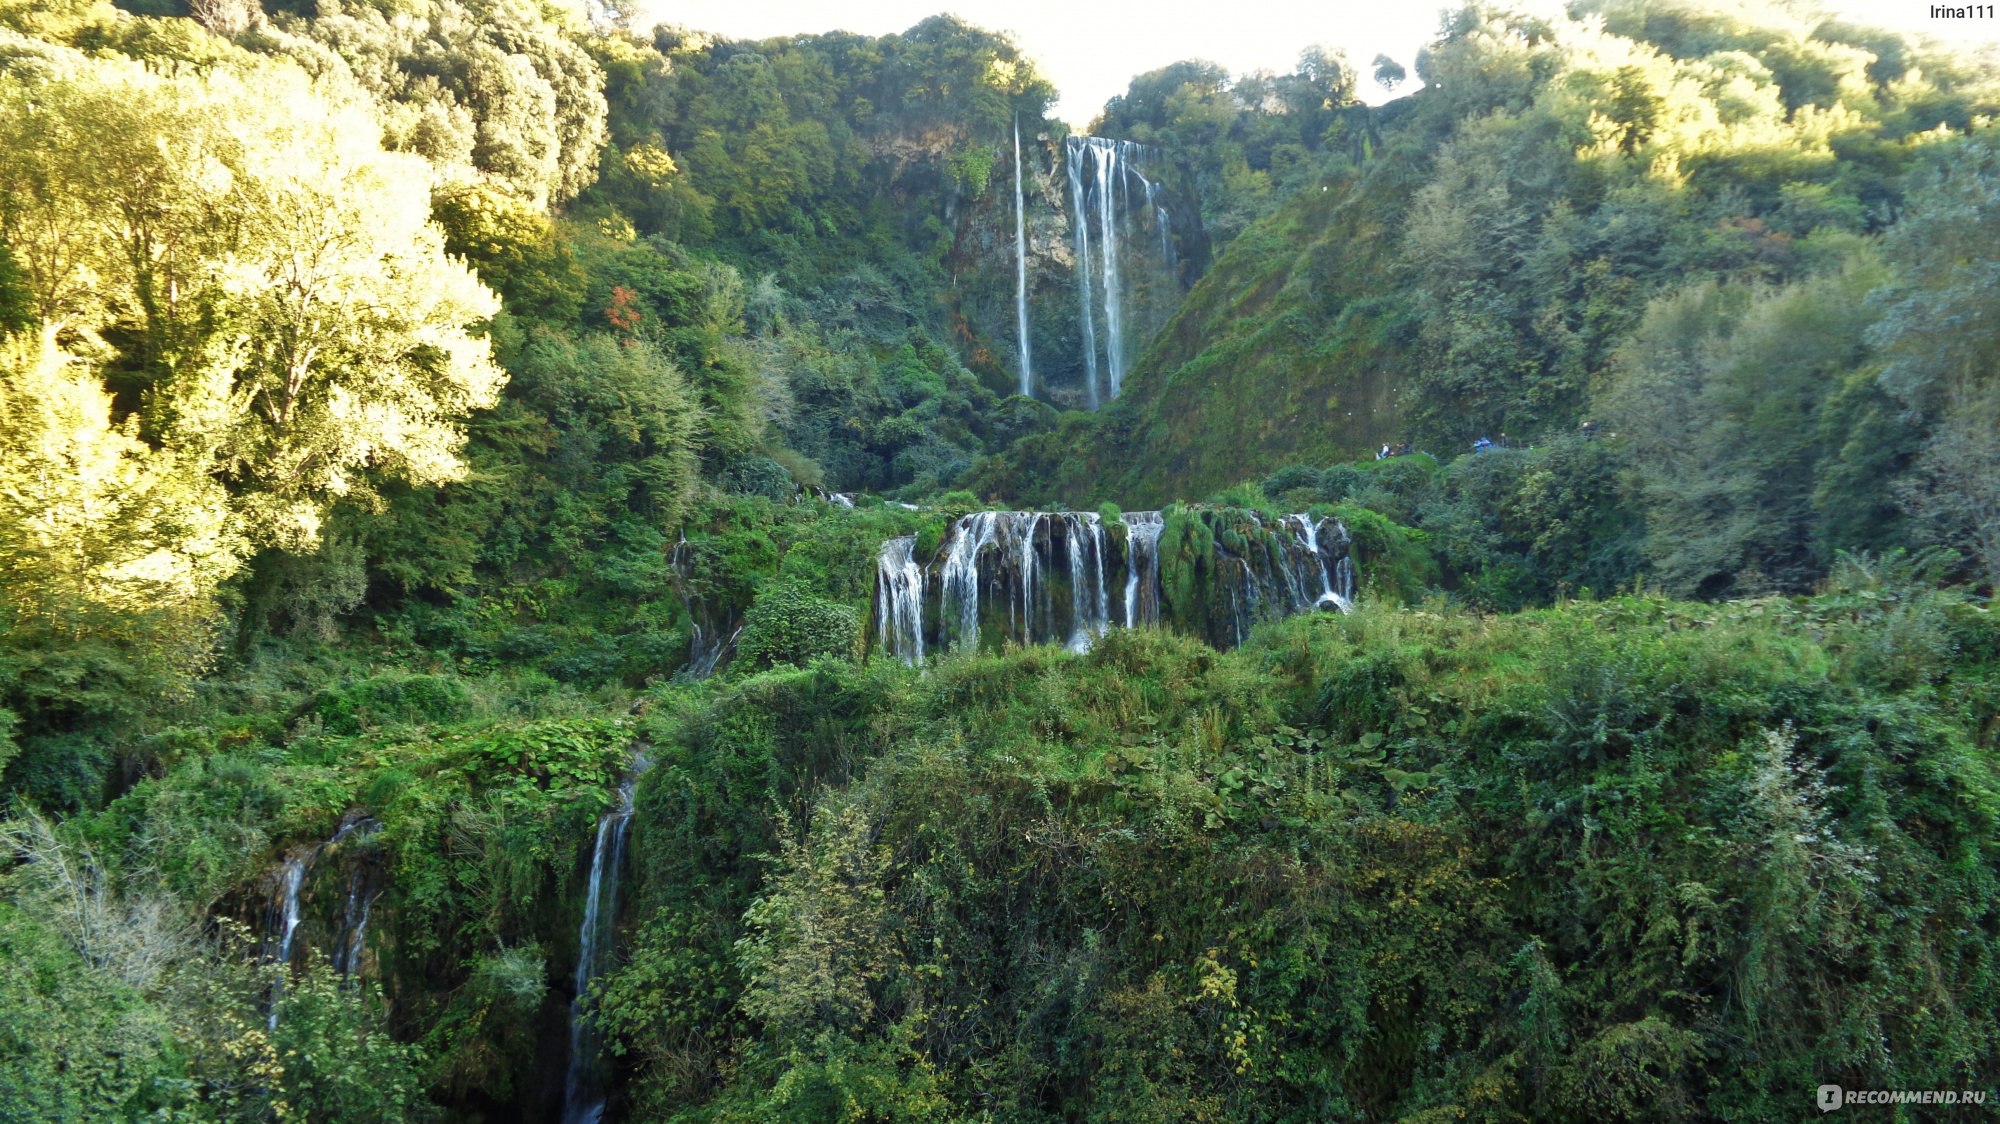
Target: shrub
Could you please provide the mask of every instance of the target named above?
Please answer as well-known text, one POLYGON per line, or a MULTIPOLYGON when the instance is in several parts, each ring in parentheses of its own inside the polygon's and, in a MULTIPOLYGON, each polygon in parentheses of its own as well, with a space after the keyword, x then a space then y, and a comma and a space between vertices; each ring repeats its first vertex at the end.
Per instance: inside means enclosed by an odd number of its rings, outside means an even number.
POLYGON ((792 497, 796 489, 792 476, 781 464, 769 457, 760 455, 742 458, 729 467, 722 475, 723 483, 732 490, 748 494, 763 496, 775 502, 784 503, 792 497))
POLYGON ((737 649, 737 666, 758 671, 780 664, 803 666, 822 656, 853 658, 862 636, 859 615, 854 609, 811 594, 795 583, 785 583, 765 591, 748 611, 737 649))
POLYGON ((458 679, 447 676, 390 672, 319 692, 309 709, 323 720, 328 733, 353 734, 381 725, 449 722, 465 717, 470 709, 470 698, 458 679))
POLYGON ((1265 480, 1262 487, 1266 496, 1277 497, 1299 489, 1318 490, 1322 479, 1321 471, 1308 465, 1293 464, 1280 469, 1265 480))

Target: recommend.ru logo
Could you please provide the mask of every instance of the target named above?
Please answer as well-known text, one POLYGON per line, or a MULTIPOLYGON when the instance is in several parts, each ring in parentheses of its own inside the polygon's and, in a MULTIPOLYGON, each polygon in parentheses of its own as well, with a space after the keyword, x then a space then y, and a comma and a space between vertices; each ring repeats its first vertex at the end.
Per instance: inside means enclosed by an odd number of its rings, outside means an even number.
POLYGON ((1847 1090, 1836 1084, 1824 1084, 1817 1088, 1816 1102, 1821 1112, 1830 1112, 1847 1105, 1873 1105, 1980 1106, 1987 1103, 1988 1095, 1986 1091, 1948 1090, 1847 1090))

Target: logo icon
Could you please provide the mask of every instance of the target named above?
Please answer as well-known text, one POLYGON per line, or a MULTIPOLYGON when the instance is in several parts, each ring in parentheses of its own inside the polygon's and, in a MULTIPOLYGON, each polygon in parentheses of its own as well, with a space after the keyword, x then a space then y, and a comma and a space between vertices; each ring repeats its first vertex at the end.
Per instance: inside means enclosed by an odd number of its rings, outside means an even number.
POLYGON ((1840 1086, 1832 1084, 1825 1084, 1818 1087, 1817 1094, 1817 1104, 1822 1113, 1834 1111, 1842 1106, 1842 1090, 1840 1086))

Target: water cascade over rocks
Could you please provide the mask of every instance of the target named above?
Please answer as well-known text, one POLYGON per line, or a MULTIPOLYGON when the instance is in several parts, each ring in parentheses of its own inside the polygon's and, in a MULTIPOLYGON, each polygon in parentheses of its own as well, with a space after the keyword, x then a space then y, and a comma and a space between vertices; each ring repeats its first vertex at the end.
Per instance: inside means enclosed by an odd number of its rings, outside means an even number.
POLYGON ((1347 530, 1338 521, 1293 514, 1273 522, 1253 512, 1200 510, 1188 517, 1193 542, 1206 543, 1200 558, 1175 558, 1193 580, 1176 605, 1162 583, 1162 541, 1168 521, 1157 511, 1125 513, 1110 527, 1098 513, 985 511, 956 519, 929 564, 918 563, 914 535, 885 541, 878 555, 874 641, 883 650, 914 665, 939 648, 994 647, 1003 642, 1060 644, 1083 652, 1110 627, 1158 626, 1167 618, 1219 645, 1240 644, 1256 621, 1320 609, 1346 611, 1352 607, 1355 575, 1347 530))
POLYGON ((915 536, 903 536, 885 541, 878 557, 875 618, 886 648, 913 663, 921 663, 924 655, 923 610, 925 575, 915 560, 915 536))
POLYGON ((1124 599, 1124 623, 1126 627, 1155 626, 1159 623, 1159 571, 1158 541, 1165 524, 1160 512, 1125 513, 1127 577, 1124 599))
MULTIPOLYGON (((1128 306, 1133 295, 1125 264, 1135 256, 1151 257, 1150 239, 1131 237, 1136 228, 1151 224, 1158 235, 1160 271, 1171 277, 1176 262, 1166 190, 1142 171, 1157 153, 1147 146, 1109 138, 1072 136, 1064 141, 1064 159, 1070 197, 1070 211, 1087 401, 1092 408, 1120 394, 1132 359, 1128 306)), ((1024 296, 1020 314, 1025 323, 1024 296)))
POLYGON ((1018 112, 1013 123, 1016 291, 1015 296, 1017 337, 1019 350, 1019 393, 1024 396, 1032 395, 1033 385, 1026 256, 1026 233, 1023 174, 1021 154, 1019 119, 1018 112))
MULTIPOLYGON (((734 655, 736 642, 741 630, 741 621, 725 607, 718 609, 699 595, 698 568, 698 548, 683 535, 669 554, 670 571, 674 576, 674 584, 692 623, 691 628, 689 660, 683 673, 694 679, 707 679, 734 655)), ((850 497, 844 506, 852 508, 850 497)))
POLYGON ((297 953, 299 932, 306 923, 305 898, 311 876, 324 855, 331 853, 345 872, 346 905, 333 932, 329 960, 340 975, 351 978, 359 968, 365 942, 368 915, 372 902, 373 864, 364 856, 348 856, 345 845, 362 842, 380 830, 380 823, 369 817, 348 818, 329 839, 288 857, 278 869, 267 950, 275 972, 266 1027, 275 1029, 279 1019, 278 1005, 297 953))
POLYGON ((562 1119, 565 1124, 595 1124, 604 1112, 605 1100, 599 1067, 600 1037, 588 1020, 591 983, 607 969, 614 931, 620 875, 634 809, 633 797, 637 782, 648 763, 644 755, 636 759, 618 789, 616 806, 598 820, 586 894, 585 909, 579 932, 579 951, 575 974, 575 991, 569 1016, 570 1044, 562 1119))

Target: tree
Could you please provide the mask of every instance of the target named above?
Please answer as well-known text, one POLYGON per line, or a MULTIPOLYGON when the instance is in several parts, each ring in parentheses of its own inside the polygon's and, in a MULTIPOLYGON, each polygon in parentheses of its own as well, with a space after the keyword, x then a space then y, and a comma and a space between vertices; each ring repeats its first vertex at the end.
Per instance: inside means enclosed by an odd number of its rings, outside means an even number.
POLYGON ((2000 316, 1994 313, 2000 278, 2000 145, 1984 140, 1952 146, 1949 157, 1936 159, 1910 194, 1910 209, 1885 240, 1884 254, 1897 269, 1897 279, 1876 295, 1882 318, 1869 337, 1885 356, 1879 384, 1901 408, 1903 424, 1923 427, 1929 432, 1912 474, 1898 486, 1899 497, 1934 540, 1973 551, 1988 582, 2000 581, 2000 440, 1995 437, 2000 410, 2000 316))
POLYGON ((202 604, 216 583, 235 569, 242 545, 219 485, 198 473, 188 473, 173 452, 153 449, 138 438, 134 425, 113 425, 110 398, 83 366, 42 337, 0 344, 0 574, 13 610, 58 635, 74 638, 87 620, 102 612, 125 613, 202 604))
POLYGON ((1393 90, 1407 78, 1407 71, 1401 64, 1386 54, 1377 54, 1373 64, 1373 73, 1375 81, 1386 90, 1393 90))
MULTIPOLYGON (((280 19, 287 31, 331 49, 380 106, 388 147, 423 154, 455 180, 484 177, 538 208, 572 199, 594 180, 606 115, 603 74, 565 25, 552 16, 557 8, 520 0, 432 0, 412 6, 324 5, 314 19, 280 19)), ((311 61, 316 52, 278 40, 273 49, 311 61)))
POLYGON ((333 103, 288 64, 186 77, 165 77, 128 62, 69 57, 53 73, 0 75, 1 235, 14 248, 39 331, 41 352, 15 349, 15 362, 55 370, 76 362, 95 366, 119 397, 116 406, 175 467, 227 484, 243 530, 256 540, 299 549, 314 544, 325 505, 344 497, 367 497, 380 474, 431 484, 459 476, 460 418, 493 402, 504 377, 471 327, 497 312, 497 301, 465 266, 445 256, 442 235, 429 220, 428 168, 419 158, 382 152, 379 126, 362 105, 333 103))
POLYGON ((1928 524, 1932 535, 1940 541, 1969 548, 1982 579, 1990 589, 2000 590, 2000 386, 1990 386, 1975 394, 1969 393, 1952 402, 1917 459, 1912 476, 1899 484, 1898 492, 1906 506, 1928 524))
POLYGON ((1846 268, 1776 289, 1701 281, 1656 299, 1614 362, 1596 401, 1607 427, 1632 444, 1635 482, 1651 528, 1648 549, 1660 578, 1675 592, 1705 596, 1808 588, 1828 560, 1815 553, 1829 540, 1819 527, 1827 515, 1815 502, 1838 445, 1830 442, 1820 417, 1848 374, 1863 363, 1868 317, 1855 315, 1884 274, 1872 253, 1858 247, 1846 268))

